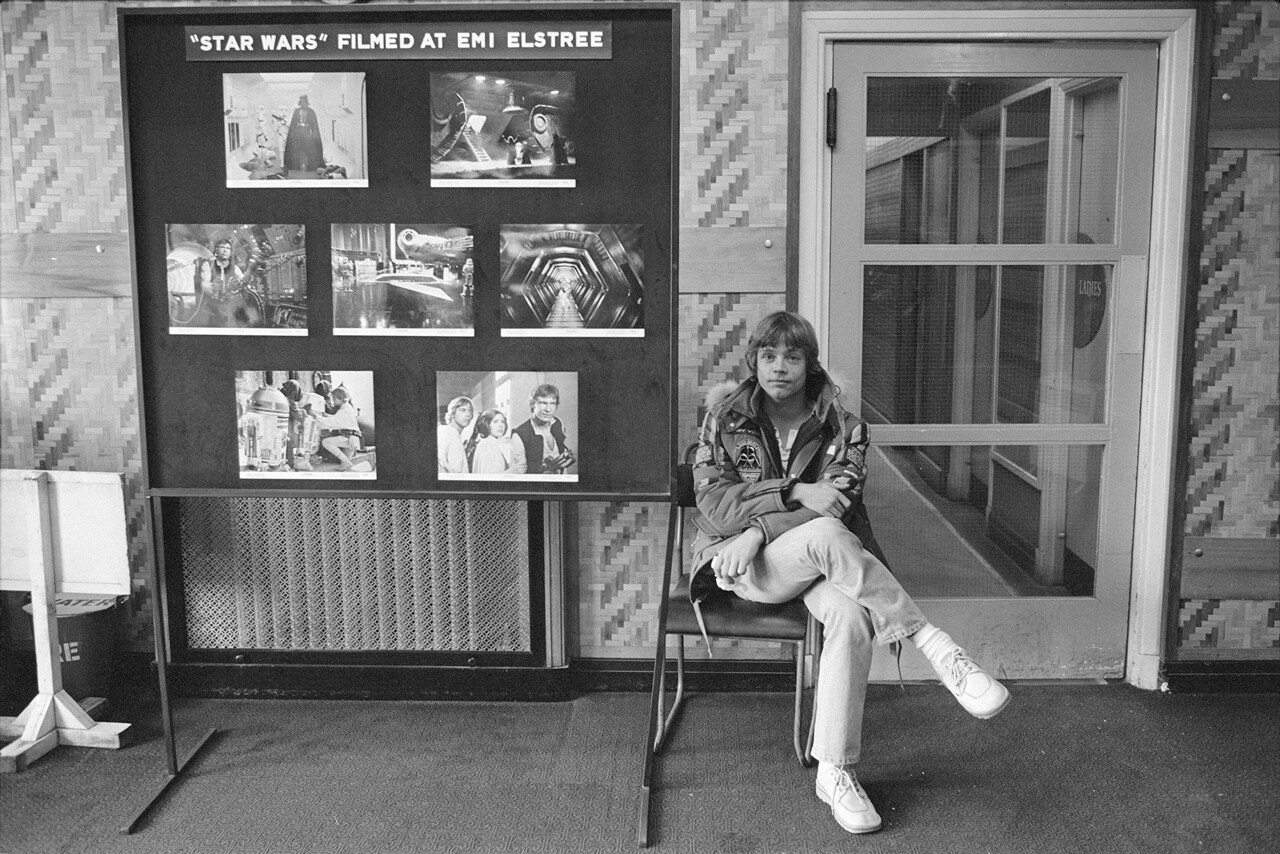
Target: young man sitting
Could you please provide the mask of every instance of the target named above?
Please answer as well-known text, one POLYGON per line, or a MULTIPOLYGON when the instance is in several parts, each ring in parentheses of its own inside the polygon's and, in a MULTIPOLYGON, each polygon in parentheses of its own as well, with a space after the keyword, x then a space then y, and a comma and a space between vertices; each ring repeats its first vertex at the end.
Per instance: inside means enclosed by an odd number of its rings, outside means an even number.
POLYGON ((820 364, 816 335, 810 323, 797 315, 779 311, 760 322, 749 341, 746 361, 752 375, 738 386, 718 389, 702 427, 694 468, 697 511, 691 593, 695 606, 719 588, 754 602, 781 603, 800 596, 823 627, 824 641, 815 696, 815 731, 813 753, 819 764, 815 790, 843 829, 856 834, 879 830, 882 820, 853 773, 860 754, 862 721, 874 639, 883 646, 909 638, 924 653, 939 677, 968 712, 983 719, 995 716, 1007 706, 1011 695, 944 632, 931 624, 891 573, 873 535, 862 500, 869 440, 866 423, 842 409, 836 388, 820 364))

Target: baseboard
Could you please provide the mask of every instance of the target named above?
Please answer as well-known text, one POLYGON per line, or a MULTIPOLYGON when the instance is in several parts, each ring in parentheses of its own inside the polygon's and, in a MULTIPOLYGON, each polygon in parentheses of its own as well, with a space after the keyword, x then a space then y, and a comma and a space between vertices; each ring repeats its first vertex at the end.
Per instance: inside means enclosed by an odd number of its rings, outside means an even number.
POLYGON ((527 701, 557 702, 572 699, 576 694, 570 676, 564 668, 533 668, 367 665, 182 663, 169 666, 170 689, 174 696, 249 699, 460 700, 527 701))
MULTIPOLYGON (((480 667, 251 663, 175 663, 169 667, 170 690, 174 696, 215 698, 461 700, 530 701, 566 701, 593 692, 648 692, 652 686, 653 662, 646 659, 575 659, 565 668, 518 667, 480 667)), ((794 666, 786 661, 686 661, 686 687, 695 692, 792 691, 794 684, 794 666)), ((670 664, 667 688, 674 689, 674 663, 670 664)))
MULTIPOLYGON (((794 691, 795 667, 791 661, 764 661, 685 659, 685 681, 687 690, 705 693, 715 692, 794 691)), ((651 691, 653 679, 653 661, 649 659, 573 659, 570 666, 578 689, 581 693, 615 691, 651 691)), ((666 688, 673 691, 675 684, 674 660, 669 659, 666 688)))
MULTIPOLYGON (((594 692, 648 692, 652 686, 653 668, 651 659, 573 659, 565 668, 329 665, 232 664, 224 663, 174 664, 169 669, 171 691, 174 696, 229 698, 565 701, 594 692)), ((1165 661, 1162 678, 1170 691, 1184 693, 1280 693, 1280 659, 1240 661, 1165 661)), ((686 661, 686 686, 694 692, 790 692, 793 688, 794 670, 790 662, 692 659, 686 661)), ((125 701, 139 690, 155 690, 156 676, 152 655, 131 651, 118 655, 109 693, 114 701, 125 701)), ((14 692, 12 699, 19 708, 29 699, 29 691, 14 692)), ((674 662, 668 661, 668 689, 674 689, 674 662)))
POLYGON ((1268 660, 1226 661, 1165 661, 1163 681, 1171 692, 1188 693, 1280 693, 1280 659, 1268 660))

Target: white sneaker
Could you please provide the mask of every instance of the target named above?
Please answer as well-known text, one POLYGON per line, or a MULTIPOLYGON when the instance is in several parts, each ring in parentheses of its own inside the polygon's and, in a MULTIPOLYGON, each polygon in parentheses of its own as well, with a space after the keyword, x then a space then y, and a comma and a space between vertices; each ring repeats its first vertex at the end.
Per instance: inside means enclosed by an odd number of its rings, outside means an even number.
POLYGON ((833 817, 842 828, 851 833, 869 833, 881 829, 882 820, 853 772, 852 768, 820 763, 816 780, 816 794, 824 802, 831 806, 833 817))
POLYGON ((989 675, 946 633, 935 628, 934 634, 921 645, 921 650, 926 656, 940 680, 951 692, 966 711, 980 719, 989 719, 1001 713, 1011 700, 1011 694, 1001 683, 989 675))

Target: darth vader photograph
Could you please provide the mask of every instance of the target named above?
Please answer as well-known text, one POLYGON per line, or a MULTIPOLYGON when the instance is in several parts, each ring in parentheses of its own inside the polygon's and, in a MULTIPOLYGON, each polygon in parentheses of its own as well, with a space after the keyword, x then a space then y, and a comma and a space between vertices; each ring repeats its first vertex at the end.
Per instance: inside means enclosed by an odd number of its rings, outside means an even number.
POLYGON ((368 187, 365 75, 359 72, 264 72, 223 74, 223 122, 226 182, 228 188, 289 187, 368 187))

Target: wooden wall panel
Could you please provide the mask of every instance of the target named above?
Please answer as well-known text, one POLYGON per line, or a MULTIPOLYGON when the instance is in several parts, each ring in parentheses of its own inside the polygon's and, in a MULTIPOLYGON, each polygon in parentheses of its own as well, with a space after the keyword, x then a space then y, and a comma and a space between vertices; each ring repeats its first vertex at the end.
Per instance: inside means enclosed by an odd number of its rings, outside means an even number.
MULTIPOLYGON (((1225 127, 1210 129, 1208 167, 1204 179, 1203 236, 1194 341, 1190 342, 1192 368, 1190 441, 1184 451, 1189 462, 1182 525, 1183 547, 1177 557, 1177 624, 1173 627, 1175 658, 1193 660, 1280 659, 1280 384, 1277 379, 1280 349, 1280 158, 1274 148, 1216 148, 1223 140, 1249 138, 1224 125, 1238 124, 1221 105, 1210 103, 1210 116, 1225 127)), ((1272 2, 1219 2, 1214 5, 1212 44, 1212 95, 1274 91, 1280 78, 1280 5, 1272 2)))

